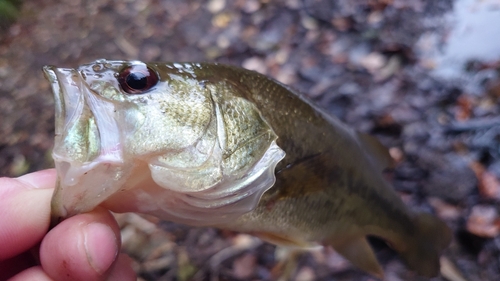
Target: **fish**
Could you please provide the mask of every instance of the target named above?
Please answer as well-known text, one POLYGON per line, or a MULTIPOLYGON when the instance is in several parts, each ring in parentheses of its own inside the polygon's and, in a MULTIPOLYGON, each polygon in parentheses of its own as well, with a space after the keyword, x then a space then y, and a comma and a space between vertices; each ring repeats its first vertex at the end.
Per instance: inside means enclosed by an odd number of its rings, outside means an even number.
POLYGON ((256 72, 233 66, 216 63, 186 63, 126 61, 101 59, 75 68, 44 67, 43 71, 51 86, 55 99, 55 139, 53 153, 58 178, 51 205, 53 223, 100 206, 115 212, 134 212, 153 215, 161 219, 192 226, 207 226, 247 233, 277 245, 293 248, 331 247, 357 267, 381 279, 384 273, 366 237, 377 237, 387 242, 411 269, 420 275, 430 277, 439 275, 439 256, 450 243, 453 233, 444 222, 429 213, 416 213, 406 206, 382 174, 384 170, 392 167, 394 162, 387 150, 376 138, 356 131, 311 102, 307 97, 288 86, 256 72))

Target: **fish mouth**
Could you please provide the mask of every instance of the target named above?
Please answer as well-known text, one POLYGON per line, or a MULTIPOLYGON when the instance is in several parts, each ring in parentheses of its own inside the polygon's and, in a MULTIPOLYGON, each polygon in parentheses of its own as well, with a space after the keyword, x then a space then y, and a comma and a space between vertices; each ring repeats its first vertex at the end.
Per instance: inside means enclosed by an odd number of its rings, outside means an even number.
MULTIPOLYGON (((71 102, 71 99, 66 99, 65 100, 63 96, 70 97, 66 92, 69 87, 69 83, 66 82, 66 77, 71 75, 72 69, 59 69, 54 66, 43 66, 43 71, 46 79, 50 82, 52 91, 55 101, 55 131, 56 137, 61 135, 62 131, 64 127, 64 122, 66 113, 66 109, 65 102, 67 100, 68 104, 75 104, 78 102, 76 101, 71 102), (60 83, 64 83, 62 87, 60 83)), ((71 95, 74 97, 76 95, 71 95)))
POLYGON ((116 191, 125 180, 126 170, 120 148, 118 125, 110 120, 109 115, 114 109, 113 104, 102 99, 89 88, 84 79, 77 69, 58 68, 53 66, 46 66, 42 68, 46 78, 50 82, 55 101, 55 140, 52 154, 58 174, 56 188, 51 202, 52 224, 56 223, 63 219, 74 215, 92 210, 116 191))

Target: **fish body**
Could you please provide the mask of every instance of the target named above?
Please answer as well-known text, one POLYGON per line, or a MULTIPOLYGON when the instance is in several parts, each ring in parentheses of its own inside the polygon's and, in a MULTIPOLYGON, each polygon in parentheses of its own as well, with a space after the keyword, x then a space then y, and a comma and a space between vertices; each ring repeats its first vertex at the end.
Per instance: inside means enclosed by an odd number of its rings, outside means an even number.
POLYGON ((383 177, 382 171, 391 164, 391 157, 376 139, 355 131, 314 105, 298 92, 263 75, 237 67, 206 63, 144 63, 136 61, 115 61, 99 60, 75 69, 63 69, 50 66, 43 68, 56 96, 56 140, 53 152, 59 179, 52 203, 52 215, 57 219, 88 211, 99 205, 118 212, 133 211, 155 215, 163 219, 195 226, 211 226, 249 233, 279 245, 302 247, 329 245, 363 270, 380 277, 384 274, 365 237, 371 235, 384 239, 401 255, 410 268, 425 276, 435 276, 439 271, 439 254, 451 241, 451 232, 444 223, 428 214, 417 214, 410 211, 383 177))

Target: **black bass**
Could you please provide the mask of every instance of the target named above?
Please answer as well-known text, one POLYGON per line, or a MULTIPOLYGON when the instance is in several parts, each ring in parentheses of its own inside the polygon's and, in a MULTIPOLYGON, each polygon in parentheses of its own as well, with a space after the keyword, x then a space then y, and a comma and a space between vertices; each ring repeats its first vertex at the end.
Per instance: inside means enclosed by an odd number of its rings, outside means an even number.
POLYGON ((98 60, 75 69, 44 67, 45 75, 51 83, 56 101, 56 135, 53 155, 58 173, 58 183, 52 201, 52 214, 55 221, 94 209, 98 204, 116 212, 137 212, 151 214, 163 219, 195 226, 210 226, 249 233, 276 244, 296 247, 331 246, 358 267, 378 277, 383 276, 383 271, 366 239, 368 234, 384 239, 398 252, 412 270, 423 276, 436 276, 439 271, 439 254, 451 241, 451 231, 443 222, 428 214, 416 214, 410 211, 383 177, 382 171, 391 164, 391 157, 376 139, 353 130, 315 106, 299 93, 261 74, 236 67, 209 63, 145 63, 138 61, 120 61, 98 60))

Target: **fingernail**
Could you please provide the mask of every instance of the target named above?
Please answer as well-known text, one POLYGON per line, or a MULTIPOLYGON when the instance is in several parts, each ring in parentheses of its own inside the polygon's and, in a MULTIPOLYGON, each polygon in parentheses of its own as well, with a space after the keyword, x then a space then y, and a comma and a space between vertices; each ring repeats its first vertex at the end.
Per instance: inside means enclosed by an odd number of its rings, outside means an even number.
POLYGON ((107 225, 100 223, 91 223, 86 226, 84 231, 85 239, 85 248, 88 261, 91 266, 98 274, 102 274, 106 272, 112 264, 116 258, 118 253, 118 246, 117 239, 112 229, 107 225))
POLYGON ((35 172, 18 177, 17 180, 21 181, 21 182, 25 183, 27 188, 40 189, 54 188, 55 184, 56 176, 55 170, 53 169, 47 169, 49 170, 44 170, 35 172))

